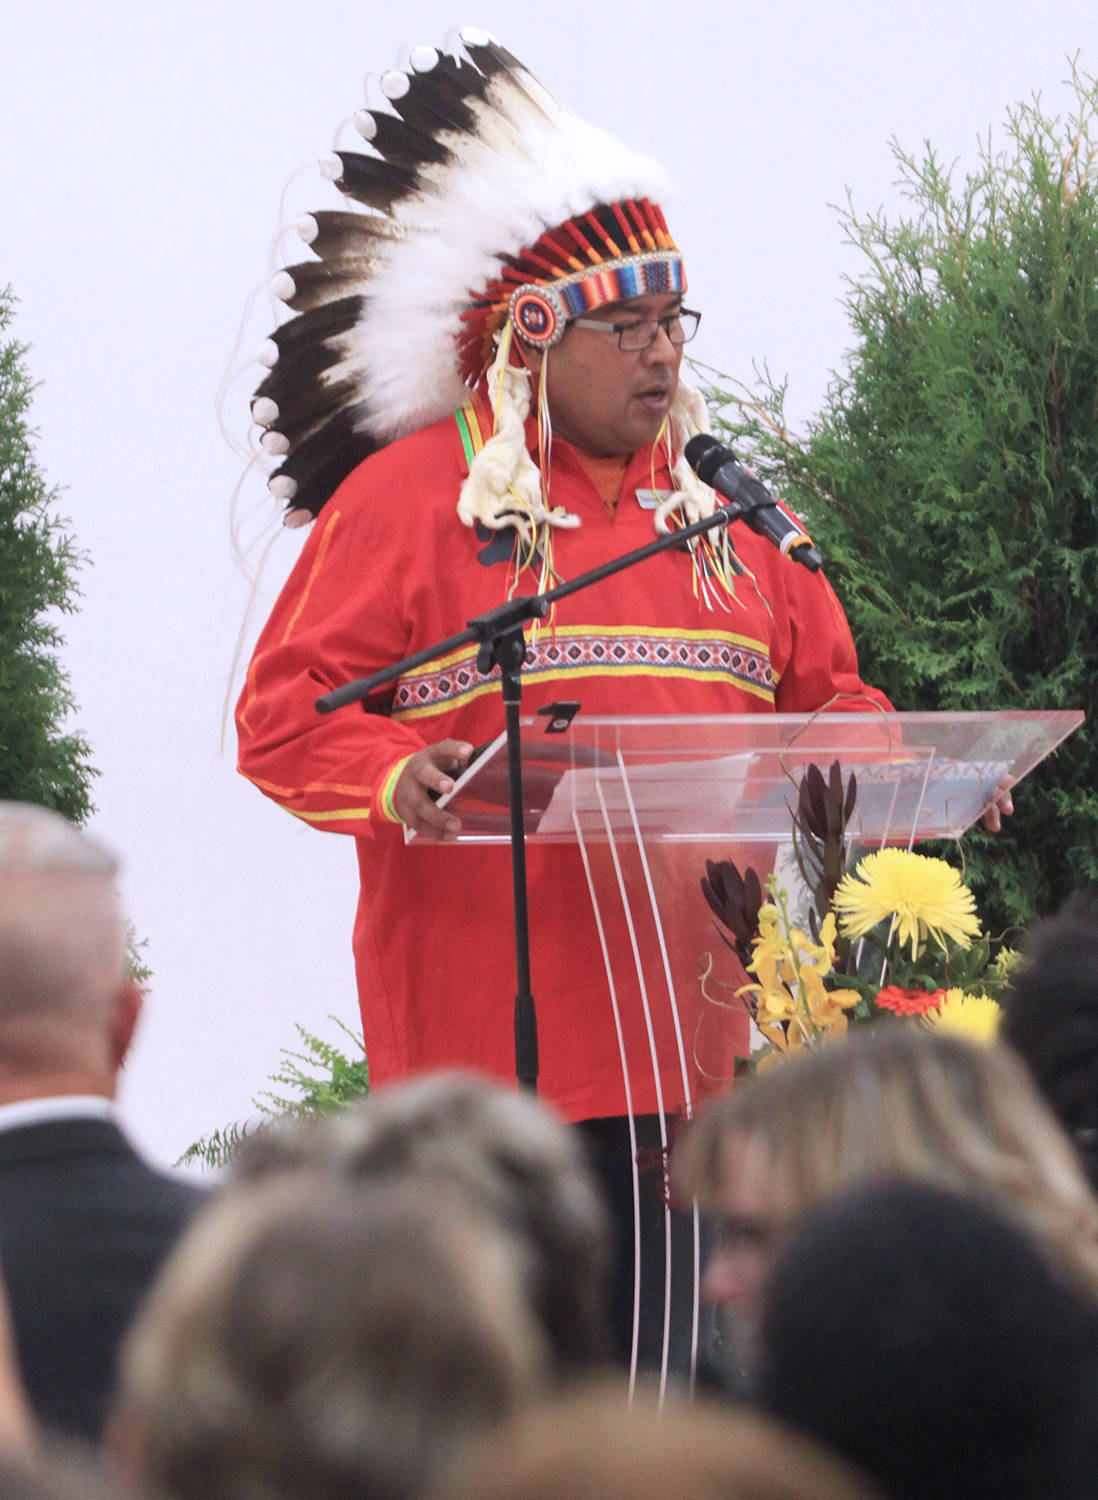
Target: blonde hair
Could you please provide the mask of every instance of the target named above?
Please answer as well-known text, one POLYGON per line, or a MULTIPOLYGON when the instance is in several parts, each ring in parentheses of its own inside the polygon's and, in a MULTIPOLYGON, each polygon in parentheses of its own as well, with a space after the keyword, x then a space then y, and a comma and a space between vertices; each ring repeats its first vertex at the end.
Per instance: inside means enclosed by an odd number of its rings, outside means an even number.
POLYGON ((746 1146, 762 1153, 772 1217, 780 1225, 829 1195, 855 1184, 895 1177, 911 1178, 973 1194, 998 1206, 1029 1232, 1079 1288, 1098 1299, 1098 1205, 1066 1136, 1032 1085, 1020 1061, 1003 1046, 976 1044, 904 1024, 883 1024, 846 1040, 789 1060, 709 1104, 685 1135, 676 1154, 673 1173, 680 1190, 697 1196, 704 1209, 719 1212, 738 1150, 746 1146))
POLYGON ((40 805, 16 801, 0 800, 0 876, 53 873, 78 874, 113 880, 119 869, 119 862, 114 853, 98 840, 77 828, 61 815, 40 805))

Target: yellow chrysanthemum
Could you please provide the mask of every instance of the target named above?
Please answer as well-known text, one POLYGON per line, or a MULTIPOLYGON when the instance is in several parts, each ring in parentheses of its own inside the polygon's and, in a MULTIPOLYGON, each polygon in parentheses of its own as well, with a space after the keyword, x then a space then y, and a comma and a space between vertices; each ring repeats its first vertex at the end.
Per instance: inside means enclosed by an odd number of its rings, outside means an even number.
POLYGON ((967 949, 980 930, 973 896, 956 871, 944 861, 898 849, 885 849, 864 857, 856 872, 843 876, 832 903, 839 914, 841 932, 848 938, 859 938, 883 921, 895 918, 897 935, 901 944, 910 943, 913 958, 927 936, 943 947, 945 934, 967 949))
POLYGON ((943 1031, 964 1036, 974 1041, 990 1043, 996 1039, 1001 1019, 1001 1006, 986 994, 968 995, 958 988, 948 989, 945 999, 938 1009, 926 1013, 924 1020, 927 1025, 943 1031))

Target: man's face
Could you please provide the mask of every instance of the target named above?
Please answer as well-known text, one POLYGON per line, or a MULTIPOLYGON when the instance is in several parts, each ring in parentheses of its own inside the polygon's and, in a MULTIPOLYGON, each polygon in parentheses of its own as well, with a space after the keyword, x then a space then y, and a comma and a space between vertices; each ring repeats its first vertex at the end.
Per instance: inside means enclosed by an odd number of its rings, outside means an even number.
MULTIPOLYGON (((597 456, 625 456, 654 440, 669 410, 677 388, 682 348, 671 344, 664 329, 647 349, 623 353, 614 333, 570 325, 558 345, 548 352, 547 390, 549 410, 554 434, 597 456)), ((680 293, 649 295, 603 306, 584 316, 600 322, 620 325, 664 318, 682 307, 680 293)))

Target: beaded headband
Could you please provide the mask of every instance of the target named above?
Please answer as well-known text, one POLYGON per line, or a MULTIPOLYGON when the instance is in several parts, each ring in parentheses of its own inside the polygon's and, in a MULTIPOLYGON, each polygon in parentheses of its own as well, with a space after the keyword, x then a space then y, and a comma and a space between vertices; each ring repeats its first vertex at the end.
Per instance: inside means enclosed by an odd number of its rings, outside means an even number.
POLYGON ((635 257, 605 264, 597 270, 586 271, 553 283, 521 286, 511 295, 509 315, 517 333, 524 342, 539 348, 549 348, 558 342, 565 332, 568 320, 597 307, 646 295, 686 291, 682 258, 677 251, 661 251, 642 257, 635 257))

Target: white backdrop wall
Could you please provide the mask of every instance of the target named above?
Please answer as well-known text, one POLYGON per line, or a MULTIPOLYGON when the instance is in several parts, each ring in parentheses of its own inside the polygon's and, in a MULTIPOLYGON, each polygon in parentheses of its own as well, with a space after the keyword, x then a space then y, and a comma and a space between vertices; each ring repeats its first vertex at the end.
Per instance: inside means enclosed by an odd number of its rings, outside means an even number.
MULTIPOLYGON (((31 346, 38 456, 90 558, 81 613, 67 624, 66 660, 100 774, 93 827, 124 853, 126 900, 156 976, 122 1098, 136 1136, 154 1158, 168 1164, 197 1134, 246 1115, 298 1022, 334 1037, 328 1013, 357 1020, 348 941, 355 897, 353 849, 284 815, 234 774, 232 749, 220 746, 222 708, 251 588, 232 563, 228 508, 242 467, 219 430, 214 401, 250 291, 262 283, 286 181, 289 216, 325 196, 313 164, 363 97, 363 74, 392 67, 403 44, 440 41, 451 26, 469 21, 493 29, 554 91, 590 118, 667 162, 679 185, 668 215, 687 256, 692 300, 706 315, 695 349, 702 359, 746 379, 756 359, 789 378, 793 422, 815 411, 849 338, 840 303, 843 275, 859 269, 830 209, 852 188, 857 205, 900 211, 888 138, 914 149, 926 138, 963 169, 1007 105, 1040 90, 1048 108, 1066 106, 1069 55, 1098 66, 1093 0, 1050 0, 1040 13, 1016 0, 927 0, 914 10, 866 0, 728 7, 697 0, 598 7, 572 0, 538 10, 483 0, 473 15, 427 0, 396 6, 350 0, 164 0, 156 7, 120 0, 83 7, 41 0, 7 15, 0 111, 0 286, 10 282, 20 298, 14 334, 31 346)), ((300 546, 300 534, 277 535, 249 641, 300 546)), ((248 538, 278 533, 274 506, 256 480, 244 492, 248 538)), ((230 427, 244 437, 249 383, 240 382, 226 408, 230 427)), ((248 353, 266 330, 262 300, 244 339, 248 353)))

